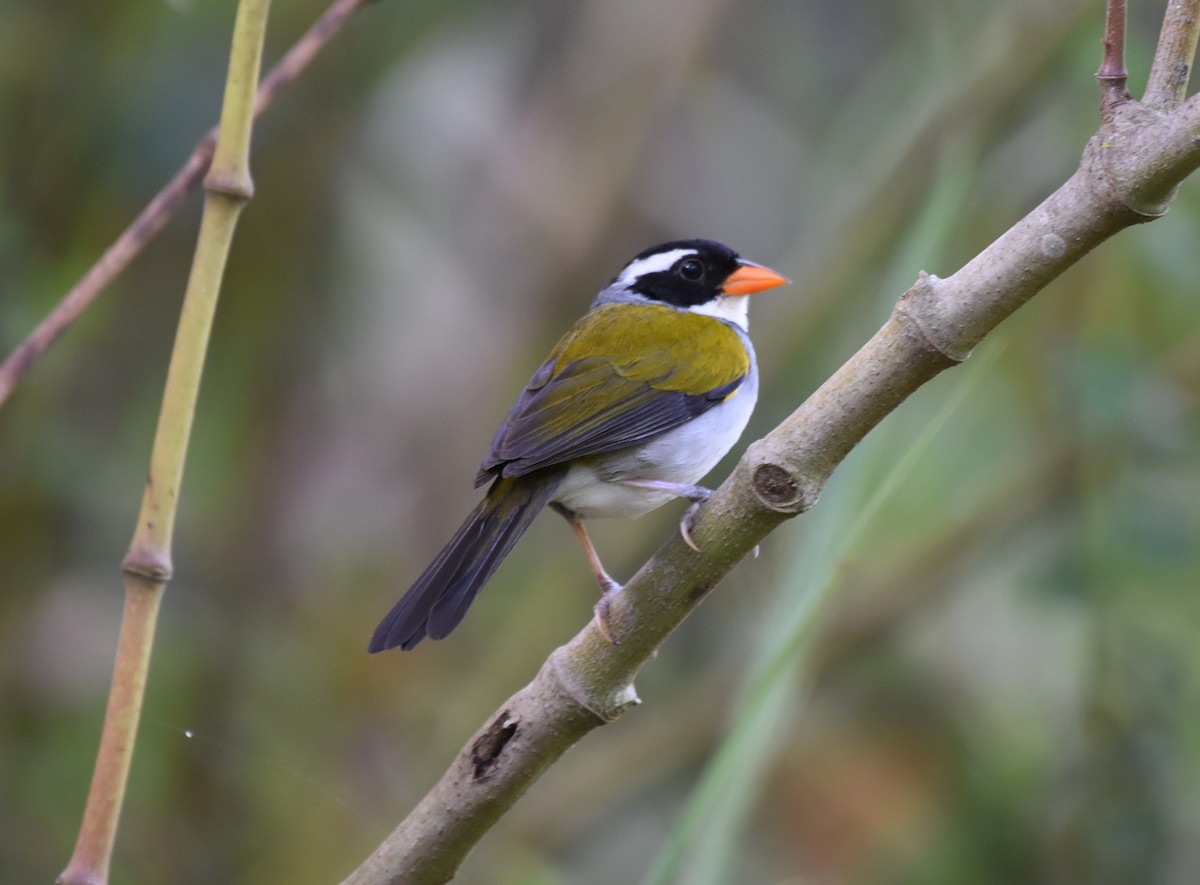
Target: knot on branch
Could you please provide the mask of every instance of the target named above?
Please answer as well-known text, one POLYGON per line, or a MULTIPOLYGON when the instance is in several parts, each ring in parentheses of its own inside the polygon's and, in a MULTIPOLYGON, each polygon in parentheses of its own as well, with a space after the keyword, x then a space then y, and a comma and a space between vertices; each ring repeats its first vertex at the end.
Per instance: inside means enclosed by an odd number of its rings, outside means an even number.
POLYGON ((763 502, 775 509, 790 509, 801 501, 800 486, 787 470, 777 464, 771 463, 758 464, 753 473, 752 481, 755 492, 763 502))
POLYGON ((825 479, 815 477, 790 464, 790 459, 784 452, 772 447, 765 438, 753 444, 747 452, 747 462, 750 490, 761 505, 773 511, 791 516, 804 512, 816 504, 825 479))
POLYGON ((518 719, 510 717, 509 711, 505 708, 493 721, 483 733, 478 736, 471 746, 470 751, 473 769, 473 776, 476 781, 483 780, 493 773, 499 764, 500 758, 505 748, 516 735, 520 724, 518 719))

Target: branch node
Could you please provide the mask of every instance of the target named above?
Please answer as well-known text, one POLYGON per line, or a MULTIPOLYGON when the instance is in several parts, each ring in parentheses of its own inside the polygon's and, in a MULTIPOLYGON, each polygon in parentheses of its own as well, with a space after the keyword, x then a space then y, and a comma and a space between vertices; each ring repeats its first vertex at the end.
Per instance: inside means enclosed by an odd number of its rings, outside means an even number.
POLYGON ((127 575, 142 578, 152 582, 163 583, 169 582, 173 575, 173 566, 169 555, 159 550, 149 550, 136 546, 131 548, 122 562, 122 572, 127 575))
POLYGON ((205 176, 203 184, 206 191, 219 193, 242 200, 250 200, 254 194, 254 185, 249 175, 240 175, 216 170, 212 170, 205 176))
POLYGON ((602 722, 607 723, 614 721, 628 709, 641 703, 634 686, 628 682, 607 689, 589 684, 588 678, 580 678, 570 665, 570 658, 564 645, 553 652, 548 661, 549 673, 561 688, 574 702, 594 715, 602 722))
POLYGON ((1133 215, 1133 224, 1160 218, 1169 211, 1178 189, 1179 181, 1172 184, 1165 190, 1155 183, 1158 179, 1153 169, 1148 168, 1138 142, 1148 128, 1164 119, 1165 114, 1132 99, 1116 108, 1112 118, 1101 131, 1089 141, 1085 149, 1082 163, 1098 192, 1129 210, 1133 215))
POLYGON ((950 340, 950 336, 942 332, 937 317, 937 286, 942 281, 939 277, 921 270, 915 283, 899 299, 893 313, 897 321, 913 330, 931 351, 953 365, 960 364, 971 356, 971 349, 963 349, 950 340))

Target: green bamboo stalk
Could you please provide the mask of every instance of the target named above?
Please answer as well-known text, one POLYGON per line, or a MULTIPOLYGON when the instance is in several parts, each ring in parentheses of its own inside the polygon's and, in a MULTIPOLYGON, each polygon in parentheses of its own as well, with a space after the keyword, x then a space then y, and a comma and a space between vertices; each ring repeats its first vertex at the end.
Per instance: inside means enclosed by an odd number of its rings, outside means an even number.
POLYGON ((242 0, 237 12, 218 141, 211 168, 205 180, 206 198, 198 240, 170 363, 142 504, 130 549, 123 561, 125 602, 111 689, 91 786, 75 850, 59 881, 63 885, 102 885, 106 883, 133 752, 149 666, 156 620, 165 588, 172 575, 171 544, 187 447, 218 295, 237 219, 254 191, 249 170, 249 143, 269 0, 242 0))

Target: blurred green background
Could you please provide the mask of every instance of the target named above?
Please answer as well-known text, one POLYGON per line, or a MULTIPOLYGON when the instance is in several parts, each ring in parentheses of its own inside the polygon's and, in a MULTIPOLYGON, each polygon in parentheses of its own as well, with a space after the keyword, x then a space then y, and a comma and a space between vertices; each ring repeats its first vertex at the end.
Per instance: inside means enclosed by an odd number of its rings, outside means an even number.
MULTIPOLYGON (((259 125, 253 146, 257 194, 242 218, 224 289, 184 485, 174 556, 112 882, 329 883, 351 871, 436 779, 470 733, 590 617, 596 589, 564 523, 541 518, 451 638, 407 654, 366 655, 369 632, 478 500, 470 482, 498 421, 545 351, 628 257, 651 243, 682 236, 714 236, 797 281, 754 302, 751 320, 765 387, 746 442, 773 427, 877 328, 920 269, 947 276, 1068 177, 1095 126, 1102 2, 953 0, 392 2, 368 6, 259 125)), ((1167 219, 1118 235, 1000 328, 964 367, 937 378, 874 432, 835 475, 816 510, 775 532, 666 645, 637 684, 645 704, 573 749, 484 840, 461 871, 462 883, 1180 883, 1200 881, 1200 181, 1188 182, 1167 219)), ((198 197, 31 373, 0 414, 0 881, 49 882, 66 864, 82 811, 104 705, 121 605, 120 561, 131 536, 199 210, 198 197)), ((52 3, 0 4, 0 352, 11 350, 143 206, 218 116, 234 3, 52 3)), ((594 535, 611 571, 626 577, 675 530, 680 505, 635 522, 597 525, 594 535)), ((1131 87, 1143 84, 1164 3, 1135 3, 1130 28, 1131 87)), ((315 0, 275 4, 266 59, 270 65, 324 8, 315 0)))

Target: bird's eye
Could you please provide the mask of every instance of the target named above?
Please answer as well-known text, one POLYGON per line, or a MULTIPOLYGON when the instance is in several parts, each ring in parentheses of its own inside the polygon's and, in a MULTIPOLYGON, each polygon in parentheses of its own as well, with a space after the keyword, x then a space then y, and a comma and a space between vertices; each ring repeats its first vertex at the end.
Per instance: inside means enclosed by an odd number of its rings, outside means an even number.
POLYGON ((703 278, 704 272, 704 266, 702 262, 695 258, 688 258, 681 262, 678 268, 679 275, 684 279, 691 282, 696 282, 703 278))

